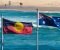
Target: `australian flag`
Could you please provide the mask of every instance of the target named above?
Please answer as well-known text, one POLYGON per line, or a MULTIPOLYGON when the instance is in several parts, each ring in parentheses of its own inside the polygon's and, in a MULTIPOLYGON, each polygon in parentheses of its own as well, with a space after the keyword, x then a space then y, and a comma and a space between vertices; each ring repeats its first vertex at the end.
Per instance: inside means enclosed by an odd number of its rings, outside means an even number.
POLYGON ((39 25, 51 26, 60 28, 60 17, 51 17, 44 14, 40 13, 38 18, 39 22, 39 25))
POLYGON ((30 22, 16 22, 6 19, 3 18, 3 33, 6 34, 12 34, 10 33, 17 34, 31 34, 32 32, 32 23, 30 22))

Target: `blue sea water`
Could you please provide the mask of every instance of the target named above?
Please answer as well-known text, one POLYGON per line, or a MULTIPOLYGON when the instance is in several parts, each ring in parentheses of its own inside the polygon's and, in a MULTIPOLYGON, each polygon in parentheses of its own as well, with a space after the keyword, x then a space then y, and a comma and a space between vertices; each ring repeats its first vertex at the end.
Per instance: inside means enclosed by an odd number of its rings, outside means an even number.
MULTIPOLYGON (((4 34, 4 50, 36 50, 37 48, 37 30, 36 29, 38 28, 34 27, 33 26, 33 31, 31 35, 27 35, 17 34, 4 34)), ((39 48, 38 46, 39 50, 60 50, 60 29, 59 28, 45 27, 39 27, 38 33, 39 31, 38 36, 38 42, 39 46, 38 44, 39 48)), ((37 16, 36 18, 37 12, 30 12, 32 11, 29 12, 25 11, 27 12, 23 11, 25 12, 21 11, 9 10, 0 10, 0 15, 3 14, 3 17, 10 20, 15 21, 23 21, 34 22, 32 23, 36 25, 37 21, 37 16)), ((55 16, 60 17, 60 13, 55 13, 57 12, 53 13, 43 13, 50 16, 55 16)), ((41 12, 40 11, 40 13, 41 13, 41 12)), ((1 36, 0 35, 0 37, 1 37, 1 36)))
POLYGON ((1 34, 2 30, 0 27, 0 50, 1 50, 2 44, 2 32, 1 34))

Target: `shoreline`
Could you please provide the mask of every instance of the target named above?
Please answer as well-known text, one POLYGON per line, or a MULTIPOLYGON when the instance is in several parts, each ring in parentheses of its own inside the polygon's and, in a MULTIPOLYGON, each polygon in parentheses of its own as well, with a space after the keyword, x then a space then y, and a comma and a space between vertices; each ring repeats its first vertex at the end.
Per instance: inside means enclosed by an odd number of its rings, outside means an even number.
POLYGON ((39 9, 39 11, 47 11, 45 12, 51 11, 55 11, 53 12, 57 11, 60 12, 60 7, 24 7, 14 6, 10 6, 4 7, 6 6, 1 7, 0 5, 0 10, 11 10, 24 11, 36 11, 36 9, 39 9))
MULTIPOLYGON (((36 10, 29 10, 31 11, 27 10, 23 10, 13 9, 0 9, 1 10, 7 10, 18 11, 29 12, 36 12, 36 10)), ((60 11, 40 11, 39 9, 39 12, 44 13, 60 13, 60 11)))

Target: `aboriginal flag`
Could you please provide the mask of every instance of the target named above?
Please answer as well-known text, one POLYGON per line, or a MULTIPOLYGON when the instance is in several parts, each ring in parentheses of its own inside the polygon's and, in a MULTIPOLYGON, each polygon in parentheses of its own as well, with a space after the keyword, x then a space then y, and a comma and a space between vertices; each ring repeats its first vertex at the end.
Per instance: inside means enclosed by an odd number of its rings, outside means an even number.
POLYGON ((30 22, 17 22, 11 21, 7 19, 4 19, 3 17, 3 33, 6 34, 11 34, 9 33, 18 34, 32 34, 32 23, 30 22))

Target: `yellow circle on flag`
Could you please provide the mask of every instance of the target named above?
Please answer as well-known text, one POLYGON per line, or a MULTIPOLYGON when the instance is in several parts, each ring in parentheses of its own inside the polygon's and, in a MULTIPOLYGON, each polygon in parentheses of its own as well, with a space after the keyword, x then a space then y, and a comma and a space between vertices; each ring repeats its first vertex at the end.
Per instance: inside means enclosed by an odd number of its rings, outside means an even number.
POLYGON ((14 26, 15 26, 16 30, 16 31, 20 31, 23 30, 24 26, 24 24, 20 22, 16 22, 14 26))

